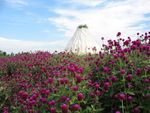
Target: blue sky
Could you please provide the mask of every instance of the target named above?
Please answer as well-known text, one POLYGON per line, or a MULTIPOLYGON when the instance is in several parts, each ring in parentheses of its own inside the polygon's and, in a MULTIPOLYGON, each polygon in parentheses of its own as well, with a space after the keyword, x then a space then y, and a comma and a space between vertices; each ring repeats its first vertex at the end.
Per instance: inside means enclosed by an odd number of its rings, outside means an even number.
POLYGON ((51 51, 58 50, 63 50, 75 31, 76 27, 80 24, 87 24, 92 35, 94 39, 96 39, 100 44, 100 39, 103 35, 107 39, 115 39, 115 36, 118 31, 122 32, 124 38, 130 35, 132 36, 138 32, 146 32, 150 30, 150 0, 0 0, 0 50, 3 50, 9 53, 14 51, 15 53, 23 51, 47 50, 51 51))

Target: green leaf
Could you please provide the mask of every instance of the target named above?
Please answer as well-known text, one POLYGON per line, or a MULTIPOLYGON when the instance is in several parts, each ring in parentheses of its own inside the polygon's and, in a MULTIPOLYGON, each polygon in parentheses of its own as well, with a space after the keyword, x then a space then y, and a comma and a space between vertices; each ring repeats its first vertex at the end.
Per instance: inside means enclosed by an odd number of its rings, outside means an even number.
POLYGON ((135 93, 131 91, 127 91, 127 94, 131 95, 135 95, 135 93))

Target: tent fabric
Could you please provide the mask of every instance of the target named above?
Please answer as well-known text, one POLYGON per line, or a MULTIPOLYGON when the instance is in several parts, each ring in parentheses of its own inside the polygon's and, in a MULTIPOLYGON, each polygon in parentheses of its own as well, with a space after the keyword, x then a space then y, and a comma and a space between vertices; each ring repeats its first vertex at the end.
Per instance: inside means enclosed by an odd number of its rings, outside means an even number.
POLYGON ((94 39, 92 39, 90 34, 88 30, 88 28, 83 27, 79 28, 79 26, 76 30, 76 31, 71 39, 68 44, 66 48, 67 53, 68 52, 71 52, 79 55, 91 53, 92 54, 98 53, 96 52, 99 52, 94 50, 95 47, 98 51, 99 50, 99 46, 94 39))

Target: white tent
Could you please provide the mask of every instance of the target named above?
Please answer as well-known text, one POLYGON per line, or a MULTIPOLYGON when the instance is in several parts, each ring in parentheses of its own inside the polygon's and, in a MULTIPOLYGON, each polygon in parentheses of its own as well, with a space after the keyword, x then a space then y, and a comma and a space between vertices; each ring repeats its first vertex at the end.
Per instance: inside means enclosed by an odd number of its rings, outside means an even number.
POLYGON ((79 55, 91 53, 92 54, 98 53, 100 49, 99 50, 100 46, 100 44, 99 46, 93 38, 91 38, 90 32, 89 34, 88 27, 85 25, 81 25, 77 27, 76 31, 71 39, 68 44, 66 48, 67 53, 68 52, 72 52, 79 55))

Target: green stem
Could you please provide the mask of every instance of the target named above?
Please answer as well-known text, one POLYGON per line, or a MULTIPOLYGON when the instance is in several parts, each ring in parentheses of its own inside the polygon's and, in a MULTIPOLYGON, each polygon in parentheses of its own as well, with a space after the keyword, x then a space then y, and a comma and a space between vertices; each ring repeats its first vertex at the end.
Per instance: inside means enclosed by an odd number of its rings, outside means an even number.
POLYGON ((122 99, 122 113, 124 113, 124 103, 122 99))

